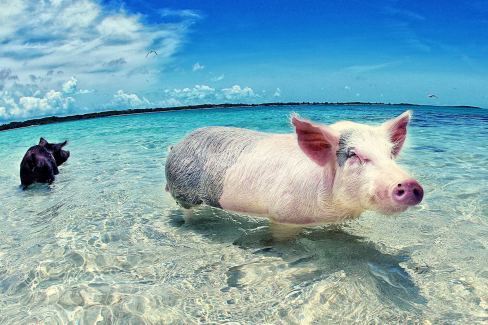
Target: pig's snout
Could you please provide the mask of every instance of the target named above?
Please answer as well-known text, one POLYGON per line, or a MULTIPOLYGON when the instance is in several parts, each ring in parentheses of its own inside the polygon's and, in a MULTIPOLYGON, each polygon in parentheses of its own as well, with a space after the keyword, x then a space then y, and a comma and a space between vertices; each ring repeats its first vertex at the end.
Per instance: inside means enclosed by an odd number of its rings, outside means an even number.
POLYGON ((393 198, 396 203, 403 205, 412 206, 417 204, 421 202, 423 198, 424 192, 422 187, 416 180, 410 179, 398 184, 393 190, 393 198))

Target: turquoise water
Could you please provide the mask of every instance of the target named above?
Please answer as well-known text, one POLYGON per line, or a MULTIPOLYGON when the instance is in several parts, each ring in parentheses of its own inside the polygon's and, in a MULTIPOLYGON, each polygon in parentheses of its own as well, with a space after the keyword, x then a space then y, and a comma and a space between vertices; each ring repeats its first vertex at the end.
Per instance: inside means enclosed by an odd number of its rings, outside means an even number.
POLYGON ((365 323, 480 324, 488 321, 488 110, 432 107, 415 107, 408 141, 400 161, 424 186, 425 198, 421 205, 393 218, 367 212, 359 219, 340 226, 327 226, 308 229, 292 240, 281 242, 273 241, 267 221, 205 208, 187 223, 176 205, 164 191, 164 166, 167 148, 195 128, 211 125, 236 126, 271 132, 291 132, 287 117, 293 110, 308 118, 328 123, 343 119, 377 123, 395 116, 408 108, 399 106, 264 107, 185 111, 114 117, 25 128, 0 133, 0 324, 95 324, 193 324, 314 324, 365 323), (68 139, 71 156, 52 185, 37 185, 24 192, 19 189, 19 164, 27 148, 36 143, 41 135, 54 142, 68 139))

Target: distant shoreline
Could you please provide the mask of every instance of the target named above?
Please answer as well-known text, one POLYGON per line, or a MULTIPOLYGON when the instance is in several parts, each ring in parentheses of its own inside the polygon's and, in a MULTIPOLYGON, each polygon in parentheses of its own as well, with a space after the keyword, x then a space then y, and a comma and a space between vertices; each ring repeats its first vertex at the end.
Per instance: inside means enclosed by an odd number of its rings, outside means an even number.
MULTIPOLYGON (((98 118, 105 117, 136 114, 177 111, 184 110, 211 109, 224 108, 268 106, 330 106, 347 105, 351 106, 368 105, 403 106, 432 106, 430 105, 425 105, 405 103, 399 103, 395 104, 387 103, 355 102, 339 102, 335 103, 325 102, 269 102, 271 103, 249 104, 238 103, 234 104, 229 103, 221 104, 207 104, 159 108, 126 109, 124 110, 113 110, 98 112, 65 116, 53 116, 27 120, 20 122, 10 122, 6 124, 0 125, 0 131, 5 131, 19 128, 64 122, 98 118)), ((458 106, 438 106, 441 107, 476 108, 481 107, 473 106, 462 105, 458 106)))

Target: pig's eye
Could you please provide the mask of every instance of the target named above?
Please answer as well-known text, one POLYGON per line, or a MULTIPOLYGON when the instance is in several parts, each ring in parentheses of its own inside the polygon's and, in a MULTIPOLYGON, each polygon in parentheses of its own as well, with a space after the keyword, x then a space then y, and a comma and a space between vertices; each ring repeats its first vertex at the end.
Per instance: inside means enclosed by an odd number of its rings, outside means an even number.
POLYGON ((357 155, 353 150, 349 150, 347 153, 347 158, 357 157, 357 155))
POLYGON ((370 159, 364 157, 359 155, 352 149, 347 152, 347 157, 349 160, 350 158, 352 162, 358 162, 362 165, 366 163, 370 162, 370 159))

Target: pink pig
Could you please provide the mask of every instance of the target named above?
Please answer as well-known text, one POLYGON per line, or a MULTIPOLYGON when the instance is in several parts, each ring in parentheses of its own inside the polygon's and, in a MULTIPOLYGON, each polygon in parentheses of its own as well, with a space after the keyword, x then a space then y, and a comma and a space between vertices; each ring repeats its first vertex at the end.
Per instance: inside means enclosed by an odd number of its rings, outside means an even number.
POLYGON ((218 127, 201 128, 193 132, 171 149, 166 164, 167 189, 180 205, 187 209, 202 204, 237 212, 268 217, 275 223, 297 225, 314 225, 326 223, 337 223, 347 219, 358 217, 364 210, 373 210, 385 214, 399 213, 421 202, 423 195, 422 186, 396 164, 395 159, 400 152, 406 138, 411 112, 407 111, 398 117, 375 126, 343 121, 327 126, 302 119, 294 114, 291 119, 296 133, 286 134, 271 134, 236 128, 218 127))

